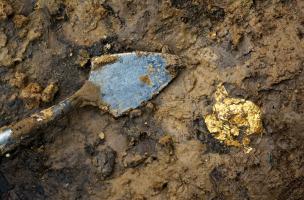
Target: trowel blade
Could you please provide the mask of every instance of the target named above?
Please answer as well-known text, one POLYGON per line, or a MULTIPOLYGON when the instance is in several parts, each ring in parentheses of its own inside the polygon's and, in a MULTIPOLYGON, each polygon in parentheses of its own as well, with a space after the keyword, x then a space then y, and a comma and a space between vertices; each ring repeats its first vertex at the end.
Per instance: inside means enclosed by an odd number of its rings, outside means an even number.
POLYGON ((101 99, 104 104, 108 107, 108 111, 114 116, 117 117, 122 115, 132 109, 136 108, 160 92, 163 88, 167 86, 172 79, 176 76, 180 63, 178 57, 170 54, 139 52, 134 52, 130 53, 125 53, 109 55, 94 58, 92 61, 92 69, 88 80, 100 87, 101 99))

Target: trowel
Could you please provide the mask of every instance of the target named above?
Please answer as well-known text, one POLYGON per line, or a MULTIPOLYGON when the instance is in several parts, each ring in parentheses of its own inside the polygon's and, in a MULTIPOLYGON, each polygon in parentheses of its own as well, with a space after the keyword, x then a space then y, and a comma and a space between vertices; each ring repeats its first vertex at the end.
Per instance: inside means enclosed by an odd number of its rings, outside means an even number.
POLYGON ((133 52, 129 53, 125 53, 108 55, 92 58, 91 71, 88 79, 82 87, 74 94, 68 98, 62 101, 58 104, 34 114, 16 123, 0 128, 0 156, 16 148, 24 139, 34 136, 37 130, 47 126, 51 122, 59 119, 74 109, 88 104, 96 106, 102 110, 110 113, 115 117, 119 117, 140 106, 155 96, 171 82, 176 76, 181 65, 178 57, 170 54, 142 52, 133 52))

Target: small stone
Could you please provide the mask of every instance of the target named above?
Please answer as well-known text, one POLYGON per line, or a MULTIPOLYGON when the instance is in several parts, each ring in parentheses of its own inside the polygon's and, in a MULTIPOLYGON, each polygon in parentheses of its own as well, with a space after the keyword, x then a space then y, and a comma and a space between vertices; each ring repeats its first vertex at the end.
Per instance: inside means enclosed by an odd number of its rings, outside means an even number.
POLYGON ((104 47, 104 51, 107 52, 112 48, 112 45, 109 43, 107 43, 104 47))
POLYGON ((101 151, 97 152, 97 153, 93 160, 92 159, 92 164, 96 167, 97 173, 101 175, 102 178, 105 178, 109 176, 113 173, 115 165, 116 153, 114 150, 109 147, 107 147, 101 151))
POLYGON ((98 135, 98 136, 100 140, 104 140, 105 138, 105 133, 104 132, 100 132, 98 135))

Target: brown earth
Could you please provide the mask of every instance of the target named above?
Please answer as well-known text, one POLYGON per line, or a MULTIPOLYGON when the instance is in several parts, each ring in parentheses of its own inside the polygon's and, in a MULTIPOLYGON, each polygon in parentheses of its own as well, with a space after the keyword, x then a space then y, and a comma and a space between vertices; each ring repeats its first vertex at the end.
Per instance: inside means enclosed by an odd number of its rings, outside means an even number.
POLYGON ((300 0, 238 0, 234 1, 212 0, 155 0, 151 1, 133 0, 76 1, 72 0, 0 0, 0 126, 7 125, 58 102, 77 91, 87 78, 90 64, 89 59, 103 54, 136 51, 170 52, 181 57, 185 67, 176 79, 158 96, 141 108, 133 111, 127 116, 117 119, 92 107, 81 108, 37 133, 37 137, 24 143, 8 157, 0 157, 0 196, 5 199, 219 199, 303 199, 304 195, 304 102, 304 2, 300 0), (252 136, 250 146, 254 149, 247 154, 243 149, 226 146, 213 138, 206 128, 203 117, 211 112, 214 101, 213 95, 219 83, 223 83, 229 94, 234 97, 250 100, 260 107, 263 113, 263 134, 252 136), (32 107, 27 106, 21 92, 34 83, 40 86, 40 91, 28 96, 35 97, 50 84, 56 83, 59 92, 50 95, 49 101, 40 101, 32 107))

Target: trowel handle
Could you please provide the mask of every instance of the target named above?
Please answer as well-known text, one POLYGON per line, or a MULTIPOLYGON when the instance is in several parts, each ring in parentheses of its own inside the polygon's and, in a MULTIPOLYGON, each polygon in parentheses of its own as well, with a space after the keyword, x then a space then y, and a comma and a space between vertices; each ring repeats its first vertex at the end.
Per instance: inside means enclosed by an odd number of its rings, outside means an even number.
POLYGON ((0 156, 7 152, 12 150, 19 145, 21 141, 34 135, 38 129, 40 129, 44 127, 51 122, 62 117, 72 110, 76 106, 79 104, 79 100, 74 95, 62 101, 58 104, 34 114, 29 117, 22 120, 14 124, 4 127, 0 128, 0 156))

